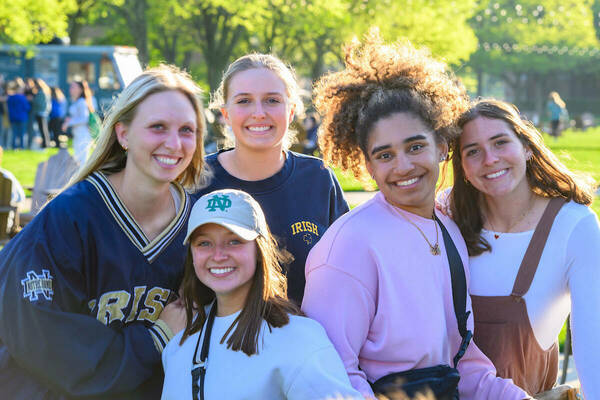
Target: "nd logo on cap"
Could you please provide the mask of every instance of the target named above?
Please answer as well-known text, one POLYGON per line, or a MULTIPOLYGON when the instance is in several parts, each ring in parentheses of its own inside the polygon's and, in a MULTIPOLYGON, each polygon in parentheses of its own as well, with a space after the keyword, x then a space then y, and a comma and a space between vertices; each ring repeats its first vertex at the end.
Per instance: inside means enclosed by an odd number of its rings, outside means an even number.
POLYGON ((210 212, 214 212, 218 207, 222 212, 231 207, 232 203, 228 195, 214 195, 212 198, 208 199, 206 209, 210 212))

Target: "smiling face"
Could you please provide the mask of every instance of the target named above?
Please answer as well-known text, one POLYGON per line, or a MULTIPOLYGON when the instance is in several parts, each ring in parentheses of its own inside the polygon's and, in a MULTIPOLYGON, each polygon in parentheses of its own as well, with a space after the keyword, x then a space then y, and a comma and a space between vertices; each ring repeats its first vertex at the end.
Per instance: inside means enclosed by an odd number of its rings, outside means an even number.
POLYGON ((289 101, 285 84, 277 74, 267 68, 245 70, 237 73, 231 78, 228 86, 226 104, 221 110, 228 125, 232 128, 236 141, 236 148, 244 150, 260 151, 274 148, 281 150, 284 138, 287 133, 289 125, 293 118, 294 111, 289 101))
POLYGON ((165 91, 150 95, 138 105, 133 119, 129 125, 120 122, 115 125, 115 131, 120 144, 128 149, 127 161, 125 169, 125 173, 132 176, 138 184, 148 183, 152 185, 168 183, 174 181, 188 166, 196 150, 197 142, 197 135, 196 114, 192 105, 186 96, 178 91, 165 91))
POLYGON ((434 135, 421 119, 409 113, 396 113, 378 121, 371 130, 367 142, 367 167, 387 201, 393 205, 415 214, 428 218, 432 216, 434 204, 435 188, 439 173, 439 163, 447 151, 447 146, 436 143, 434 135))
POLYGON ((509 124, 502 120, 483 117, 478 117, 464 125, 460 140, 460 148, 462 160, 462 166, 465 176, 472 185, 486 196, 497 197, 502 197, 513 194, 519 194, 523 191, 530 191, 526 176, 527 160, 530 155, 529 150, 524 147, 509 124))
POLYGON ((257 246, 255 240, 249 241, 244 240, 223 226, 212 223, 208 223, 197 228, 192 235, 190 245, 195 273, 197 277, 202 283, 215 292, 218 304, 219 311, 234 312, 243 308, 255 274, 257 259, 257 246))

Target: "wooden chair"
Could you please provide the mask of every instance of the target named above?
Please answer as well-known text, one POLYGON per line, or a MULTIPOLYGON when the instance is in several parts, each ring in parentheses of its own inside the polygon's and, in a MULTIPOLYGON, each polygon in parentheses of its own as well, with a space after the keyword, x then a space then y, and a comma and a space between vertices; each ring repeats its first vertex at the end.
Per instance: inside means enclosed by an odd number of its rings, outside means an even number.
POLYGON ((19 225, 19 214, 17 208, 11 205, 12 181, 0 174, 0 245, 6 244, 19 225), (9 229, 8 222, 12 213, 14 215, 14 221, 11 227, 9 229))
POLYGON ((34 186, 32 189, 32 196, 31 209, 29 213, 21 214, 21 224, 24 225, 32 219, 41 209, 51 196, 56 193, 67 184, 69 180, 79 168, 79 163, 69 154, 67 149, 61 148, 58 153, 52 156, 46 161, 39 163, 37 168, 34 186))

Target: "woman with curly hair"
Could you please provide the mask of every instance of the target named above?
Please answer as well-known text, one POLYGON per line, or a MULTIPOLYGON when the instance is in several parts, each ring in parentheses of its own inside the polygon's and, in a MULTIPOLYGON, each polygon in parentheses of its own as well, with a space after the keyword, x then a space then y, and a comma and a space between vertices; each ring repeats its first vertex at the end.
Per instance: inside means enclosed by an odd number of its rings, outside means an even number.
POLYGON ((316 88, 316 107, 324 117, 320 143, 326 160, 352 171, 357 178, 373 177, 380 190, 373 199, 354 209, 333 224, 309 254, 306 269, 306 288, 302 308, 306 315, 322 323, 340 355, 354 387, 369 399, 380 393, 387 394, 386 384, 405 390, 411 396, 425 388, 413 384, 412 379, 437 375, 446 387, 429 386, 440 399, 487 399, 521 399, 529 397, 509 380, 497 378, 492 364, 469 339, 473 326, 467 293, 468 263, 467 249, 457 227, 449 218, 434 211, 434 198, 440 163, 446 159, 449 141, 456 135, 455 122, 467 106, 467 96, 442 63, 435 60, 424 50, 417 50, 408 43, 385 44, 376 32, 371 32, 362 44, 354 43, 346 48, 346 69, 321 78, 316 88), (405 385, 394 385, 396 377, 405 380, 405 385))
POLYGON ((558 335, 570 311, 577 370, 586 398, 600 398, 600 383, 596 378, 596 361, 600 356, 600 345, 596 339, 600 326, 600 316, 597 309, 600 302, 600 252, 600 230, 597 218, 589 207, 593 198, 593 187, 586 179, 568 170, 551 152, 534 126, 521 118, 516 107, 503 101, 483 99, 476 102, 458 121, 463 134, 453 144, 454 187, 450 194, 450 210, 467 244, 471 267, 471 289, 475 321, 475 342, 494 363, 499 375, 511 379, 532 394, 550 389, 556 381, 558 368, 558 335))

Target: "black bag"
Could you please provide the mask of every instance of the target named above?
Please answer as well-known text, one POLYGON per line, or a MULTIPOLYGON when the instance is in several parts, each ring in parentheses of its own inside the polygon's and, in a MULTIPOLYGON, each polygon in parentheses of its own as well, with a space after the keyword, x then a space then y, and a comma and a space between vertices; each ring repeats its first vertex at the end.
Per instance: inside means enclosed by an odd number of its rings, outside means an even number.
POLYGON ((376 395, 384 395, 392 400, 406 395, 412 397, 419 393, 426 394, 430 392, 435 395, 436 400, 459 400, 458 387, 460 376, 456 367, 466 350, 472 338, 472 332, 465 327, 470 313, 466 311, 466 300, 467 290, 463 264, 459 254, 450 236, 441 221, 435 215, 435 220, 440 226, 442 233, 450 268, 454 309, 460 334, 463 339, 460 347, 453 360, 454 367, 442 365, 389 374, 370 384, 376 395))
POLYGON ((418 394, 427 394, 428 389, 435 395, 435 399, 440 400, 459 400, 457 386, 460 379, 458 370, 447 365, 438 365, 432 367, 409 370, 404 372, 394 373, 384 376, 372 384, 372 386, 376 394, 383 394, 392 400, 396 397, 401 398, 405 395, 411 398, 418 394))

